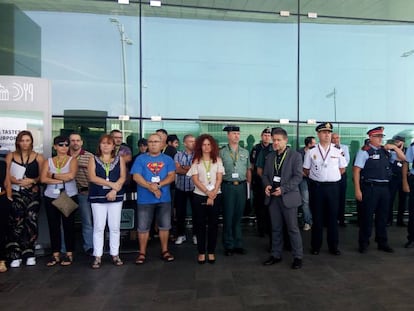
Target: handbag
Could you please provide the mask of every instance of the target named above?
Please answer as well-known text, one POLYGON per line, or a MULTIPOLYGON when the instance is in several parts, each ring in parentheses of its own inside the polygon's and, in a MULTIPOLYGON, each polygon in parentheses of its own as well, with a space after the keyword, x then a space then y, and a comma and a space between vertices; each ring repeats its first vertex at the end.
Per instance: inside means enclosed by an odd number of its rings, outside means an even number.
POLYGON ((52 201, 52 203, 65 217, 69 217, 72 213, 74 211, 78 208, 78 204, 70 197, 69 197, 66 192, 64 188, 60 193, 58 198, 52 201))

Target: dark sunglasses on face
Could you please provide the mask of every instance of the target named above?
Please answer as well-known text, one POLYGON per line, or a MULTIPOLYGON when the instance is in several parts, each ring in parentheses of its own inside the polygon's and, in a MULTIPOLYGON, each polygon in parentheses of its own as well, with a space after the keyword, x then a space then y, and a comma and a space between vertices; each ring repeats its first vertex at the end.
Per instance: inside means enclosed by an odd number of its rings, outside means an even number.
POLYGON ((69 147, 69 143, 65 142, 61 142, 57 144, 59 147, 69 147))

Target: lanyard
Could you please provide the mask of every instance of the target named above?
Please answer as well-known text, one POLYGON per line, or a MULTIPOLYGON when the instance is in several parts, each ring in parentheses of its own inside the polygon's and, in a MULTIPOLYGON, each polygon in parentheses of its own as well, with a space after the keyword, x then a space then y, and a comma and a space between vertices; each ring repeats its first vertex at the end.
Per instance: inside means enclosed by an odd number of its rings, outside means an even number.
POLYGON ((318 143, 318 149, 320 154, 322 158, 324 163, 325 163, 327 158, 330 151, 331 145, 329 145, 329 147, 327 151, 325 156, 323 156, 322 151, 320 148, 320 146, 318 143))
POLYGON ((67 157, 65 156, 63 160, 60 162, 58 157, 57 156, 56 163, 56 169, 58 174, 61 173, 61 169, 63 168, 63 165, 66 161, 67 157))
POLYGON ((110 165, 110 163, 108 163, 104 162, 104 161, 101 157, 102 163, 103 161, 105 171, 106 179, 107 180, 109 181, 110 165))
POLYGON ((206 172, 206 176, 209 183, 210 183, 211 179, 210 169, 211 167, 211 161, 207 161, 202 160, 204 168, 205 168, 206 172), (206 161, 208 164, 209 165, 206 165, 206 161))
POLYGON ((287 151, 288 150, 285 150, 281 159, 278 165, 277 162, 278 156, 275 157, 274 165, 276 173, 276 175, 279 175, 279 170, 280 170, 286 155, 287 151))
POLYGON ((234 155, 233 152, 233 151, 231 147, 230 146, 229 144, 228 146, 230 153, 230 157, 232 158, 233 162, 234 169, 236 167, 236 163, 238 160, 238 156, 239 156, 238 152, 238 148, 237 151, 237 153, 236 151, 234 155))

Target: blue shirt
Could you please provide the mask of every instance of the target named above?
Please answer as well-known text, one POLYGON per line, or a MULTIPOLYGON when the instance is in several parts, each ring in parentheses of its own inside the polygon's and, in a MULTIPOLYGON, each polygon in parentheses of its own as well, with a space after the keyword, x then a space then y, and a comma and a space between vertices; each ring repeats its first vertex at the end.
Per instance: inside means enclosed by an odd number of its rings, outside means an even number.
MULTIPOLYGON (((130 174, 138 174, 142 176, 147 182, 151 182, 151 178, 159 176, 160 181, 164 180, 170 172, 175 172, 175 165, 173 159, 169 156, 162 153, 156 156, 151 156, 148 152, 137 157, 131 169, 130 174)), ((150 204, 170 202, 171 200, 170 189, 170 185, 166 185, 161 188, 161 196, 158 200, 153 193, 147 189, 137 184, 137 189, 138 195, 137 200, 138 204, 150 204)))
MULTIPOLYGON (((406 152, 405 157, 406 155, 406 160, 408 163, 409 164, 413 164, 414 158, 414 145, 410 145, 407 149, 406 152)), ((410 173, 413 174, 414 174, 414 165, 413 165, 410 170, 410 173)))

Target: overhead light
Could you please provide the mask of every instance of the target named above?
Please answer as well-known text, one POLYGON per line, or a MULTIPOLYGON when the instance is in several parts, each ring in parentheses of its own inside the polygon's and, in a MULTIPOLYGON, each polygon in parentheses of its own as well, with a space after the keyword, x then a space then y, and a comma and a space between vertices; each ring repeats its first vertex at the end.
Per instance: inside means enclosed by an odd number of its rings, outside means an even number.
POLYGON ((311 18, 316 19, 317 17, 317 13, 313 12, 308 12, 308 18, 311 18))
POLYGON ((159 7, 161 7, 161 1, 159 0, 150 0, 150 6, 159 7))
POLYGON ((316 120, 314 119, 308 119, 307 122, 307 124, 313 125, 316 124, 316 120))
POLYGON ((129 0, 118 0, 118 4, 129 4, 129 0))
POLYGON ((289 119, 280 119, 279 122, 281 124, 289 124, 289 119))
POLYGON ((160 116, 151 116, 151 121, 161 121, 162 119, 162 117, 160 116))
POLYGON ((118 119, 121 121, 129 121, 130 120, 130 116, 128 115, 119 115, 118 119))
POLYGON ((288 11, 281 11, 279 12, 280 16, 285 17, 289 17, 290 16, 290 12, 288 11))

